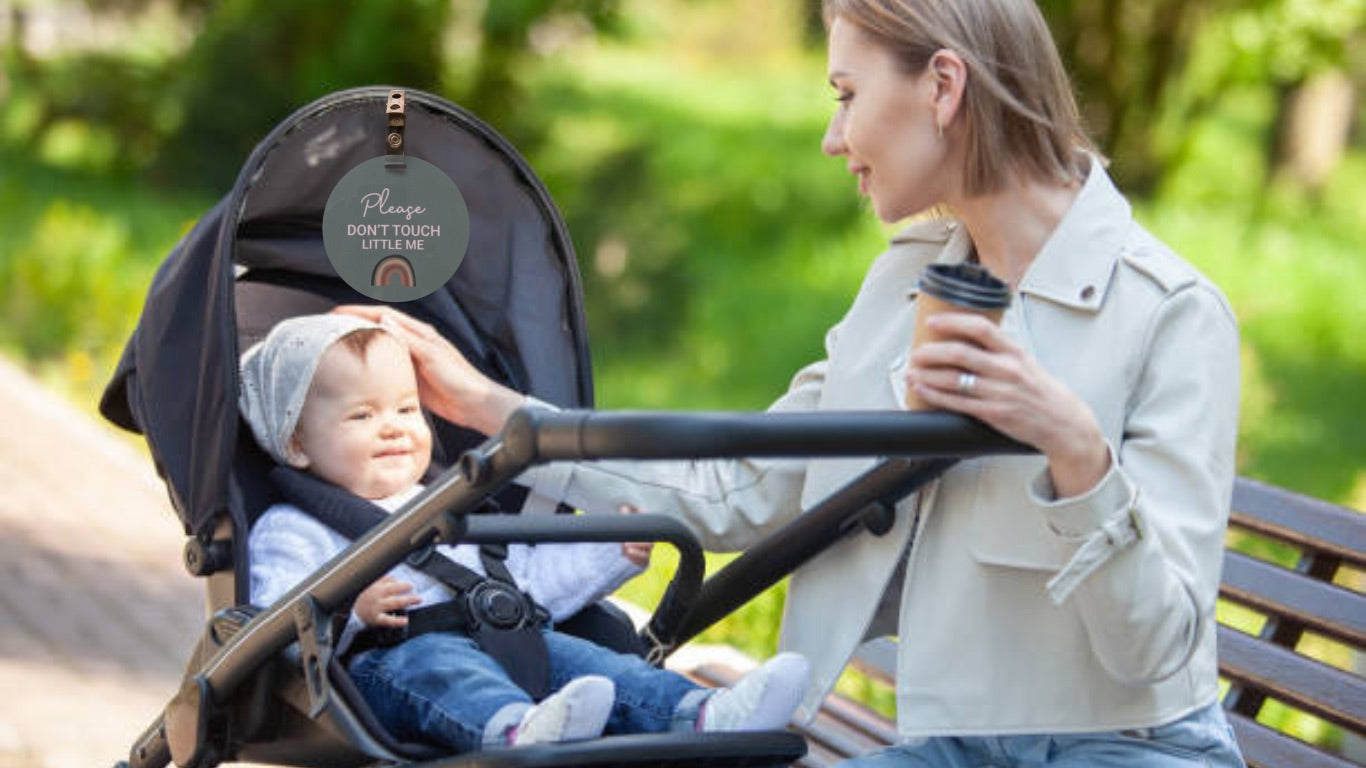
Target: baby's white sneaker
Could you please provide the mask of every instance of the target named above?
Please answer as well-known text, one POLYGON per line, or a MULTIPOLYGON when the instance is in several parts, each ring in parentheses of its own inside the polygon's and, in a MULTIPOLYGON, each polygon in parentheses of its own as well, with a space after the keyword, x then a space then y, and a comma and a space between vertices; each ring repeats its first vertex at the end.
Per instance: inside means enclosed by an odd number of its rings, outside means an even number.
POLYGON ((794 653, 781 653, 743 677, 732 687, 719 690, 704 702, 699 713, 697 728, 702 731, 744 731, 782 728, 788 724, 806 691, 809 679, 809 664, 804 656, 794 653))
POLYGON ((615 686, 611 680, 603 676, 587 675, 573 680, 526 712, 510 740, 510 745, 515 746, 596 738, 601 735, 611 712, 615 697, 615 686))

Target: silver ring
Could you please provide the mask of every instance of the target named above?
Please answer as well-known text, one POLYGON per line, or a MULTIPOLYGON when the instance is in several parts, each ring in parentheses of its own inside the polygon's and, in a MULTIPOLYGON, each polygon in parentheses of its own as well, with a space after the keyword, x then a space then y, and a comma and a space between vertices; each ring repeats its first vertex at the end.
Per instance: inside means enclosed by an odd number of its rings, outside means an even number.
POLYGON ((969 372, 961 372, 957 382, 957 391, 964 396, 972 396, 974 390, 977 384, 978 378, 976 374, 969 372))

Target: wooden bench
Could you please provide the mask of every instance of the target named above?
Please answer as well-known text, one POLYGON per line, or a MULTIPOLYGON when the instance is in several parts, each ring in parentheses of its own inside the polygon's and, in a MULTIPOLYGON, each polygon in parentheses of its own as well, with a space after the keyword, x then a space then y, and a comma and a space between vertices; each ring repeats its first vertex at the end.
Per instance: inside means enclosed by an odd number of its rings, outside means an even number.
MULTIPOLYGON (((1364 764, 1324 750, 1265 723, 1268 717, 1285 718, 1273 710, 1293 709, 1299 722, 1319 720, 1363 742, 1356 749, 1366 749, 1366 658, 1362 656, 1366 634, 1366 514, 1247 479, 1236 480, 1221 593, 1224 603, 1217 631, 1220 672, 1229 685, 1222 702, 1251 768, 1286 768, 1302 766, 1344 767, 1364 764)), ((870 709, 833 694, 811 726, 797 728, 807 737, 810 753, 799 765, 815 768, 886 745, 895 739, 894 723, 870 709)), ((895 643, 886 639, 865 644, 856 656, 853 666, 873 678, 890 683, 895 665, 895 643)), ((730 670, 704 667, 694 674, 712 684, 723 684, 735 678, 730 670)))

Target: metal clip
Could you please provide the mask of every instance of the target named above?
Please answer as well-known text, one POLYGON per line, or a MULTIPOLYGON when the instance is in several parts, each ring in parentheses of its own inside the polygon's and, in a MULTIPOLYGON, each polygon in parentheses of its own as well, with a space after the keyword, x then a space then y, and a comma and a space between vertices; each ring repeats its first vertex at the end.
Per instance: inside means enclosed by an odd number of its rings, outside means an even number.
POLYGON ((406 105, 406 98, 404 90, 396 89, 390 92, 386 109, 387 121, 386 146, 386 166, 400 166, 405 165, 403 161, 405 138, 404 134, 406 121, 405 113, 406 105))

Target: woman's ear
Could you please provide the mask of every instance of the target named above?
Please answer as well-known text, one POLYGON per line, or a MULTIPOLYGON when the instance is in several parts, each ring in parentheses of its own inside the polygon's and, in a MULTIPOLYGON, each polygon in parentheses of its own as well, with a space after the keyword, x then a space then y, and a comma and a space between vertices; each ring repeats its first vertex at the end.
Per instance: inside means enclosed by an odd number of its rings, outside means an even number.
POLYGON ((285 447, 285 457, 288 464, 295 469, 303 470, 307 469, 311 462, 304 451, 301 443, 296 434, 290 437, 285 447))
POLYGON ((927 68, 934 91, 933 95, 936 124, 942 129, 946 129, 951 125, 959 111, 962 101, 968 76, 967 65, 959 54, 949 49, 940 49, 931 56, 927 68))

